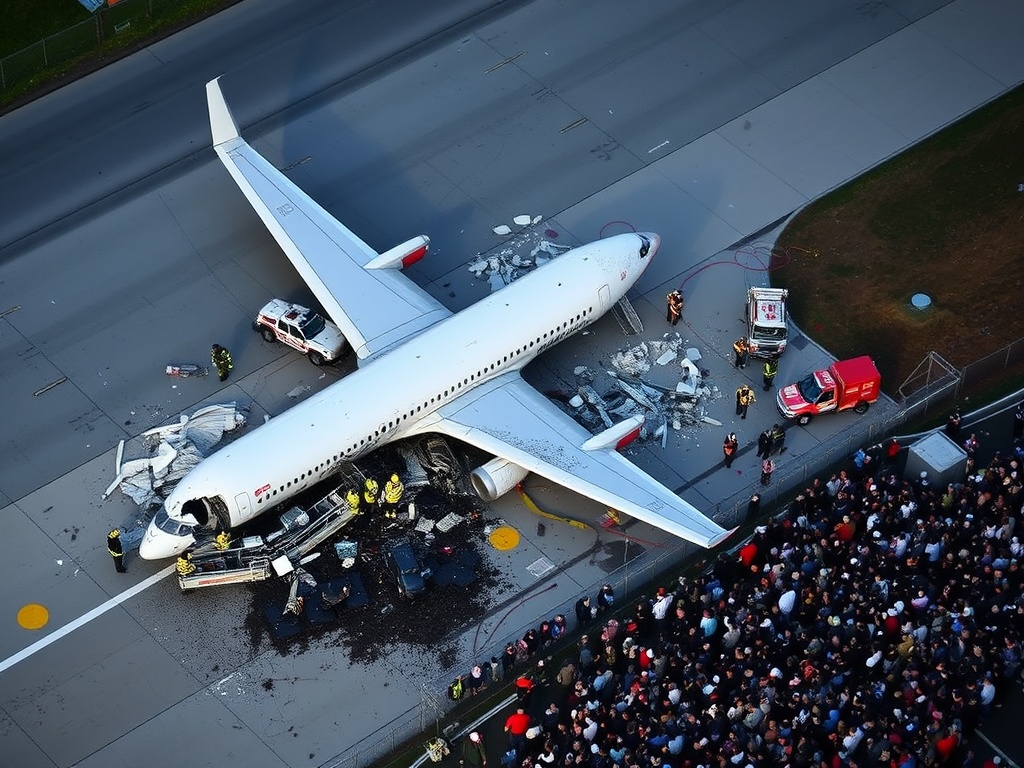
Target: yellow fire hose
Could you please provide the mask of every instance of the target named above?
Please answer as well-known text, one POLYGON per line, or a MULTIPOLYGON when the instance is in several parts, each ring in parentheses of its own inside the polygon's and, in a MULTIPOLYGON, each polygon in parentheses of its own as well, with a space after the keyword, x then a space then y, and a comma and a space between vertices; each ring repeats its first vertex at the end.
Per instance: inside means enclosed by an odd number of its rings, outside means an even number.
POLYGON ((564 523, 582 530, 593 530, 593 526, 571 518, 557 515, 542 510, 528 495, 523 488, 521 483, 516 485, 517 489, 524 504, 531 512, 545 518, 564 523))

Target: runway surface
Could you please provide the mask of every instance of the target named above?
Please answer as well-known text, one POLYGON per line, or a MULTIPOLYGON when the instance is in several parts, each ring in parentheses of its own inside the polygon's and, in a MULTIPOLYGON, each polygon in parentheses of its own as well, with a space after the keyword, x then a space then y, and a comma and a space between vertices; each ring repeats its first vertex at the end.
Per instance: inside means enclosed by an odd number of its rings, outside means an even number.
MULTIPOLYGON (((248 632, 249 594, 231 589, 182 597, 172 579, 159 579, 119 603, 117 597, 166 567, 129 557, 129 575, 116 574, 103 547, 106 532, 139 516, 118 493, 103 503, 117 442, 205 403, 235 400, 253 405, 251 424, 281 411, 340 376, 263 342, 248 328, 254 313, 270 296, 307 300, 310 296, 208 148, 203 82, 217 74, 250 142, 378 250, 425 232, 433 248, 412 276, 452 309, 462 309, 490 289, 467 268, 477 258, 546 241, 571 245, 630 227, 659 231, 665 244, 634 297, 648 339, 661 338, 666 289, 685 282, 684 336, 699 349, 721 396, 709 403, 709 414, 750 441, 777 417, 767 392, 742 425, 732 416, 731 391, 758 372, 731 369, 728 348, 741 330, 745 286, 767 282, 756 248, 733 248, 807 202, 1024 80, 1024 57, 1016 40, 1024 9, 1012 2, 857 3, 838 8, 800 1, 778 15, 756 2, 635 6, 612 3, 454 3, 430 12, 413 3, 247 2, 0 120, 0 156, 2 322, 0 510, 10 544, 0 596, 0 748, 13 765, 66 766, 195 764, 320 765, 407 726, 450 670, 418 646, 396 647, 375 665, 352 665, 327 639, 285 656, 248 632), (230 384, 164 377, 167 362, 203 361, 213 340, 232 349, 236 368, 230 384), (26 603, 46 606, 47 624, 31 631, 15 620, 26 603), (493 232, 519 215, 542 216, 542 223, 506 238, 493 232), (107 605, 95 618, 30 654, 41 638, 107 605)), ((621 559, 638 579, 667 548, 648 545, 637 559, 608 536, 549 527, 544 537, 518 500, 505 497, 493 511, 520 530, 522 544, 494 560, 519 598, 501 597, 476 630, 450 640, 458 663, 492 653, 523 626, 570 604, 621 559), (526 568, 545 556, 557 569, 536 578, 526 568)), ((754 458, 748 452, 729 474, 718 470, 722 429, 671 432, 666 449, 655 443, 631 451, 635 461, 697 505, 726 517, 752 487, 754 458)), ((544 388, 573 386, 575 365, 604 367, 610 353, 635 344, 610 318, 540 359, 527 376, 544 388)), ((864 434, 894 406, 882 403, 863 418, 843 414, 791 432, 788 464, 864 434)), ((779 383, 829 361, 827 353, 802 337, 782 359, 779 383)), ((538 498, 592 519, 601 511, 538 483, 538 498)), ((635 536, 661 545, 660 533, 637 526, 635 536)))

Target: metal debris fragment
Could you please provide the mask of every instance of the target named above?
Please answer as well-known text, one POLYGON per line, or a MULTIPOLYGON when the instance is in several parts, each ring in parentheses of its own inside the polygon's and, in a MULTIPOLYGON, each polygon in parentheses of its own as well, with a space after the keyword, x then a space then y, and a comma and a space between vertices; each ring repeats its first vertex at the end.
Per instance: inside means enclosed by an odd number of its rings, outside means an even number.
POLYGON ((668 428, 676 431, 701 429, 705 424, 721 426, 718 421, 706 415, 706 405, 722 395, 718 388, 703 381, 708 371, 702 371, 696 363, 702 358, 699 349, 684 346, 685 342, 678 333, 670 332, 659 339, 647 340, 615 352, 610 358, 613 369, 598 373, 582 365, 573 369, 579 384, 578 395, 569 400, 570 413, 593 432, 611 426, 611 415, 617 421, 640 414, 647 418, 641 432, 641 439, 657 439, 667 448, 668 428), (674 369, 669 364, 677 360, 679 365, 679 378, 675 383, 665 382, 665 377, 674 369))

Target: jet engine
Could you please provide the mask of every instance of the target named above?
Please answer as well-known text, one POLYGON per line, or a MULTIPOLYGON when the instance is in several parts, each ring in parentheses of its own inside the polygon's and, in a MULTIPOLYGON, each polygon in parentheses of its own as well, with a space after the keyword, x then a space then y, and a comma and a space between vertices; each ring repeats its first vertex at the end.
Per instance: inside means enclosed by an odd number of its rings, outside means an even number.
POLYGON ((472 471, 470 476, 473 489, 481 499, 488 502, 493 501, 515 487, 529 474, 528 470, 505 459, 497 457, 472 471))

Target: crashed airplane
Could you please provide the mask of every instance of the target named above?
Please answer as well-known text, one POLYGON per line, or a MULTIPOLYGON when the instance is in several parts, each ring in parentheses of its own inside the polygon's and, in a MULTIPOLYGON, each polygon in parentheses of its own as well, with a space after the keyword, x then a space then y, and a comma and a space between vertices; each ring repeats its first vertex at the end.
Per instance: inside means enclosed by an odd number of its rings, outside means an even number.
POLYGON ((638 434, 644 417, 635 416, 593 435, 524 381, 519 371, 542 351, 597 320, 629 291, 657 253, 661 239, 654 233, 621 234, 576 248, 454 315, 399 271, 424 256, 429 241, 423 235, 379 254, 331 216, 242 139, 216 79, 206 85, 214 148, 223 164, 320 303, 343 332, 358 358, 358 370, 203 460, 178 483, 146 532, 139 554, 148 560, 175 556, 193 544, 193 527, 236 528, 332 475, 341 466, 391 441, 436 432, 462 441, 497 457, 472 473, 474 488, 489 500, 511 489, 530 472, 701 546, 711 547, 731 534, 617 453, 638 434))

